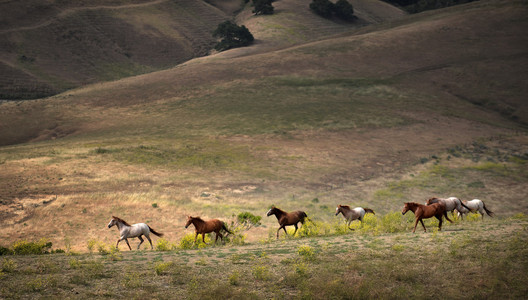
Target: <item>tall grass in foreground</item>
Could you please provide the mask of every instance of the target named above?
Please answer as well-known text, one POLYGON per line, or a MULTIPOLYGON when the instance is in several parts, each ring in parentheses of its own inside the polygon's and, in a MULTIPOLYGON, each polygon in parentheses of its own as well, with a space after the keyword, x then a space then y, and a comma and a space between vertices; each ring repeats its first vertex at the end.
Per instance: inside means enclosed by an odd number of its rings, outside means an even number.
MULTIPOLYGON (((327 228, 314 236, 289 238, 262 244, 249 244, 242 247, 228 244, 224 247, 191 249, 178 249, 171 251, 123 251, 119 260, 108 259, 109 254, 88 253, 73 256, 64 254, 34 255, 11 255, 2 261, 0 298, 70 298, 72 289, 87 298, 121 298, 140 297, 151 298, 210 299, 226 298, 243 299, 354 299, 495 298, 523 299, 528 291, 528 250, 525 246, 528 241, 528 218, 522 213, 507 219, 492 219, 458 222, 456 230, 411 234, 408 227, 413 218, 394 214, 386 218, 370 216, 352 231, 347 228, 340 234, 336 234, 336 224, 317 223, 310 226, 327 228), (400 231, 391 232, 399 223, 403 223, 400 231)), ((101 246, 97 242, 94 248, 101 246)))

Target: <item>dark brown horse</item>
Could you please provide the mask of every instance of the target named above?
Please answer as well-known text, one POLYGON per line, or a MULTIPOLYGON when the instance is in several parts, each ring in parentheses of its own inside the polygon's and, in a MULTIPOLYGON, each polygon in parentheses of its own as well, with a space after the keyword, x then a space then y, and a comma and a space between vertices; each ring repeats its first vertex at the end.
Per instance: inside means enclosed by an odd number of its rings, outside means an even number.
POLYGON ((231 233, 227 228, 224 222, 217 219, 213 219, 205 221, 199 217, 188 216, 187 222, 184 228, 188 228, 189 225, 192 224, 194 225, 196 234, 195 237, 195 244, 198 235, 202 233, 202 240, 205 244, 205 233, 216 232, 215 244, 219 236, 223 241, 223 236, 220 232, 223 228, 228 234, 231 233))
POLYGON ((439 221, 439 230, 441 230, 442 223, 443 221, 442 216, 444 216, 448 221, 452 223, 452 222, 448 217, 446 208, 444 204, 440 202, 429 205, 423 205, 418 203, 412 202, 405 202, 404 207, 402 211, 402 215, 405 215, 406 212, 410 210, 415 214, 415 222, 413 232, 414 234, 419 220, 420 221, 426 233, 426 228, 422 220, 422 219, 427 218, 436 217, 439 221))
POLYGON ((309 220, 305 212, 301 211, 296 211, 288 213, 272 205, 272 208, 267 212, 267 216, 275 215, 277 219, 280 226, 277 231, 277 240, 279 237, 279 233, 280 229, 284 229, 287 236, 287 232, 284 226, 294 226, 295 230, 293 234, 294 236, 298 228, 298 223, 304 224, 304 220, 305 218, 309 220))

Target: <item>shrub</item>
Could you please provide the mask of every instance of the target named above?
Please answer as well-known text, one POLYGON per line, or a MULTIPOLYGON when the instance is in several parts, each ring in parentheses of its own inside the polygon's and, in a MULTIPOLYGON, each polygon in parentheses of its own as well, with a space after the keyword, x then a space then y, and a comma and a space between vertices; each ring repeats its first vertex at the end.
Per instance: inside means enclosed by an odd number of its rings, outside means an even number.
POLYGON ((268 267, 264 265, 257 265, 252 268, 252 273, 255 279, 260 280, 266 281, 270 279, 271 279, 271 273, 268 267))
POLYGON ((4 258, 2 263, 1 270, 1 271, 10 273, 15 271, 17 266, 16 262, 14 260, 10 259, 4 258))
POLYGON ((307 260, 311 261, 315 260, 315 252, 313 248, 307 245, 302 245, 298 248, 297 252, 299 255, 299 256, 305 260, 307 260))
POLYGON ((95 247, 97 243, 98 242, 94 239, 91 239, 87 241, 87 247, 89 251, 90 254, 92 254, 95 247))
POLYGON ((233 271, 229 277, 229 283, 234 286, 239 285, 240 274, 237 270, 233 271))
POLYGON ((176 248, 174 244, 171 243, 167 240, 163 238, 161 238, 157 240, 157 243, 155 247, 156 251, 168 251, 172 250, 176 248))
POLYGON ((158 276, 166 274, 169 269, 175 266, 174 262, 160 262, 155 265, 155 271, 158 276))
POLYGON ((42 254, 49 253, 49 249, 52 247, 52 243, 46 240, 46 239, 42 239, 38 242, 28 242, 23 240, 17 241, 12 246, 14 254, 21 255, 42 254))
POLYGON ((2 246, 0 246, 0 256, 5 255, 12 255, 13 253, 14 252, 10 249, 2 246))
MULTIPOLYGON (((196 245, 194 242, 195 236, 196 235, 191 233, 186 235, 180 240, 178 248, 183 249, 199 249, 207 247, 207 245, 203 243, 202 238, 201 240, 201 235, 198 237, 196 245)), ((206 234, 205 239, 206 243, 211 243, 210 235, 206 234)))

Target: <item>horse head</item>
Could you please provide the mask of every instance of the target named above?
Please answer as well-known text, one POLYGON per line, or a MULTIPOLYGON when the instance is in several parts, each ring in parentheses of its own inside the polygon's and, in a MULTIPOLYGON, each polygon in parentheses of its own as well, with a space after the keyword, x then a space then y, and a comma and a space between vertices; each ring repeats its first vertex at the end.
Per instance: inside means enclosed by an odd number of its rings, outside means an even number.
POLYGON ((273 205, 272 206, 267 213, 267 217, 272 216, 270 215, 276 214, 278 209, 273 205))
POLYGON ((108 224, 107 227, 110 228, 115 225, 117 224, 117 220, 115 216, 112 216, 112 218, 108 224))
POLYGON ((188 216, 187 218, 187 222, 186 223, 185 228, 189 228, 187 227, 191 225, 189 224, 192 224, 194 218, 192 216, 188 216))
POLYGON ((404 214, 409 211, 411 208, 410 209, 411 205, 410 204, 412 203, 408 202, 405 202, 404 205, 404 207, 402 211, 402 215, 406 215, 404 214))
POLYGON ((335 212, 336 217, 339 213, 342 213, 342 205, 338 205, 336 208, 336 214, 335 212))

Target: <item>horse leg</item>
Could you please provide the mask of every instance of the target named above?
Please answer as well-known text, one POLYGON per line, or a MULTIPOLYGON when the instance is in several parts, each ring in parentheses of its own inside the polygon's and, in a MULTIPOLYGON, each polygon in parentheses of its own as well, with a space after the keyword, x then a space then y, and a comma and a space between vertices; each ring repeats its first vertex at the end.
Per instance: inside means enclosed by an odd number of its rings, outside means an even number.
POLYGON ((424 232, 426 232, 426 228, 424 224, 423 219, 420 218, 419 220, 421 224, 424 229, 424 232))
MULTIPOLYGON (((448 212, 444 212, 444 215, 446 219, 447 220, 452 223, 454 222, 448 218, 447 213, 448 212)), ((440 218, 441 220, 441 215, 440 218)))
POLYGON ((298 229, 298 228, 297 224, 294 224, 295 230, 292 236, 295 236, 295 234, 298 229))
POLYGON ((123 239, 125 240, 129 248, 130 251, 131 249, 131 247, 129 243, 127 238, 123 239))
POLYGON ((153 250, 153 245, 151 239, 148 235, 145 235, 145 236, 149 242, 151 246, 151 250, 153 250))
POLYGON ((202 233, 202 240, 204 244, 208 244, 205 242, 205 233, 202 233))
POLYGON ((137 247, 137 250, 139 250, 141 245, 144 241, 142 237, 140 236, 138 236, 138 238, 140 241, 140 242, 137 247))
POLYGON ((350 227, 350 225, 352 221, 353 220, 349 220, 347 223, 348 228, 353 231, 354 231, 354 229, 350 227))
POLYGON ((200 234, 196 232, 195 236, 195 240, 194 242, 196 245, 197 241, 197 236, 200 234))
POLYGON ((443 222, 442 215, 438 216, 439 215, 434 216, 439 220, 439 231, 441 231, 442 223, 443 222))
POLYGON ((415 233, 416 228, 419 220, 419 218, 416 218, 415 221, 414 228, 412 232, 413 233, 415 233))

